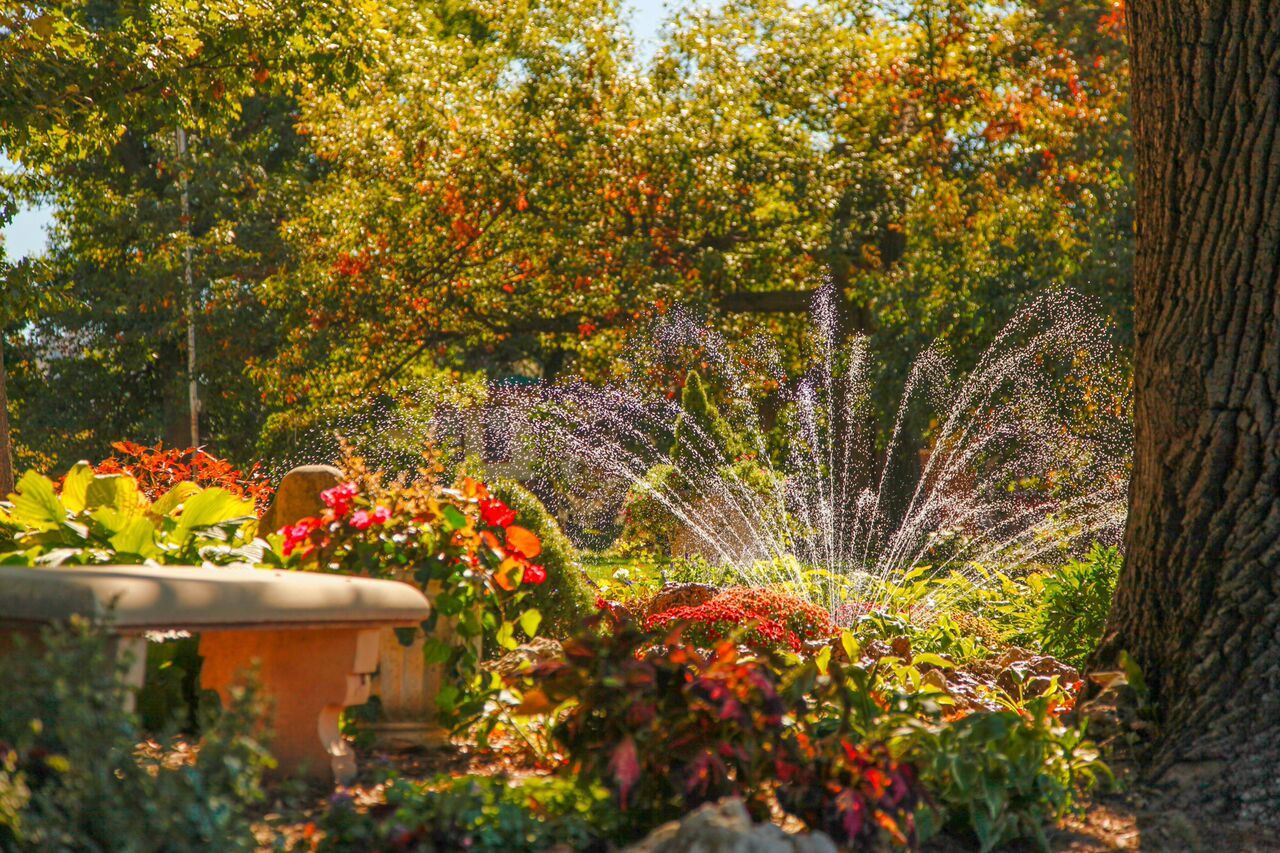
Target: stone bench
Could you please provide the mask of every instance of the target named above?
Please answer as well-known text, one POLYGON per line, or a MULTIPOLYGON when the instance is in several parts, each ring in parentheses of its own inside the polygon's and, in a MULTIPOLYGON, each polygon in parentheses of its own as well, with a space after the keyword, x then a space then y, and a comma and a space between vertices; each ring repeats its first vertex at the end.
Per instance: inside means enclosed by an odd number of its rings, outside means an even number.
POLYGON ((119 654, 130 659, 129 685, 140 687, 145 673, 146 632, 180 630, 200 633, 201 687, 217 691, 225 704, 232 684, 255 663, 261 688, 271 705, 272 750, 283 773, 330 776, 345 784, 355 776, 355 757, 337 729, 342 708, 366 701, 378 661, 380 632, 385 627, 414 627, 429 616, 430 605, 422 592, 405 583, 334 575, 233 568, 111 566, 47 568, 0 566, 0 654, 12 648, 10 633, 38 634, 40 625, 64 621, 74 615, 107 620, 119 654))

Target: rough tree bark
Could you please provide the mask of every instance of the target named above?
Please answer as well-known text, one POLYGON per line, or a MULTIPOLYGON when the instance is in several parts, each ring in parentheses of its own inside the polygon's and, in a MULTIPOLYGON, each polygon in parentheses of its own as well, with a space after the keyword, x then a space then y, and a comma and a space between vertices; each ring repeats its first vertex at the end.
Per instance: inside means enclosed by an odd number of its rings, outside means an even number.
POLYGON ((14 489, 15 478, 13 468, 12 441, 8 411, 7 388, 7 377, 4 361, 4 343, 2 334, 0 334, 0 500, 5 499, 14 489))
POLYGON ((1258 825, 1280 826, 1280 459, 1280 9, 1266 0, 1131 0, 1128 6, 1132 43, 1134 137, 1137 187, 1137 256, 1135 270, 1135 445, 1125 563, 1100 661, 1126 648, 1145 672, 1159 723, 1148 767, 1152 780, 1165 784, 1173 801, 1258 825))

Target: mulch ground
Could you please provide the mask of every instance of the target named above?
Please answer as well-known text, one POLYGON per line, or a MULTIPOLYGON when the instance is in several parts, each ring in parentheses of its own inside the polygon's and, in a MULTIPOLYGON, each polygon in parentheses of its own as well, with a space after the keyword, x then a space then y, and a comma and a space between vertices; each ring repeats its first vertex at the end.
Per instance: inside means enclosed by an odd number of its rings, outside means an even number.
MULTIPOLYGON (((1157 851, 1161 853, 1280 853, 1280 838, 1246 827, 1232 826, 1154 807, 1155 793, 1126 780, 1122 792, 1099 795, 1090 803, 1082 815, 1069 817, 1062 826, 1049 829, 1050 849, 1056 853, 1101 853, 1105 851, 1157 851)), ((373 805, 381 800, 380 780, 390 768, 402 779, 427 779, 442 775, 503 775, 514 779, 546 773, 527 760, 527 754, 504 743, 490 750, 454 746, 400 751, 360 751, 360 777, 347 791, 358 807, 373 805)), ((306 849, 306 841, 315 831, 312 823, 324 809, 332 790, 326 787, 305 787, 293 782, 272 789, 272 802, 263 811, 258 830, 263 849, 306 849)), ((933 840, 925 849, 931 853, 972 853, 972 842, 943 838, 933 840)), ((1040 849, 1033 843, 1003 848, 1016 853, 1040 849)))

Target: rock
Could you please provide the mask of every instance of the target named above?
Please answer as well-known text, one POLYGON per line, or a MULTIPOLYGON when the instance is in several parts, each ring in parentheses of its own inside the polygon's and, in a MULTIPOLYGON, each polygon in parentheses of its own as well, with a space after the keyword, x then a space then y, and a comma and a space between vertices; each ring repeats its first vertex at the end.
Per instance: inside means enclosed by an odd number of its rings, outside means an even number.
POLYGON ((710 584, 694 583, 681 583, 677 584, 666 584, 648 601, 645 614, 649 616, 665 612, 676 607, 693 606, 701 605, 718 594, 720 589, 710 584))
MULTIPOLYGON (((1000 710, 1000 706, 990 695, 991 680, 969 671, 967 667, 945 672, 946 684, 945 689, 955 702, 955 710, 962 712, 987 711, 1000 710)), ((932 670, 937 673, 942 670, 932 670)))
POLYGON ((1020 649, 1012 649, 999 658, 1003 668, 996 680, 997 685, 1011 695, 1027 698, 1042 695, 1047 692, 1054 676, 1058 677, 1058 683, 1063 686, 1079 681, 1081 676, 1077 669, 1050 656, 1032 654, 1020 649), (1025 656, 1018 658, 1018 653, 1025 656))
POLYGON ((559 641, 544 637, 537 637, 528 643, 520 645, 497 660, 485 665, 485 668, 496 672, 505 677, 525 672, 548 661, 565 659, 563 647, 559 641))
POLYGON ((327 465, 308 465, 292 469, 282 479, 271 503, 260 519, 258 528, 260 537, 275 532, 284 526, 294 524, 301 518, 318 515, 325 507, 320 496, 322 492, 341 483, 344 475, 338 468, 327 465))
POLYGON ((729 797, 716 803, 705 804, 679 820, 670 822, 655 829, 642 841, 626 849, 625 853, 837 853, 837 847, 827 835, 820 833, 790 835, 774 824, 754 824, 741 800, 729 797))
POLYGON ((868 667, 878 662, 881 658, 894 655, 892 648, 887 644, 880 640, 872 640, 864 645, 859 652, 860 657, 859 664, 864 667, 868 667))

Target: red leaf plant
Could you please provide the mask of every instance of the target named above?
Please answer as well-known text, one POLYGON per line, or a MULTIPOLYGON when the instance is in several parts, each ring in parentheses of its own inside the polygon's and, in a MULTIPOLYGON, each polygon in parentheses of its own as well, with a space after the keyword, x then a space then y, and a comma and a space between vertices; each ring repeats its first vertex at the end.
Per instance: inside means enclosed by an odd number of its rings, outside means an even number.
POLYGON ((683 640, 703 648, 711 648, 727 639, 733 638, 755 650, 764 651, 784 648, 803 653, 807 643, 828 640, 838 633, 828 613, 820 607, 783 591, 767 588, 729 587, 702 604, 676 607, 649 616, 644 623, 649 630, 666 631, 683 623, 683 640))

